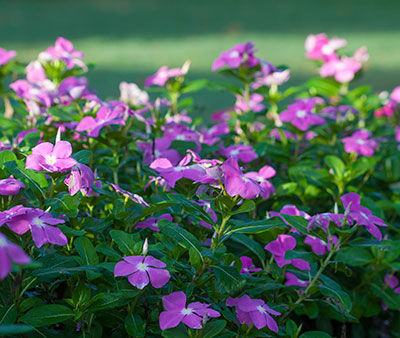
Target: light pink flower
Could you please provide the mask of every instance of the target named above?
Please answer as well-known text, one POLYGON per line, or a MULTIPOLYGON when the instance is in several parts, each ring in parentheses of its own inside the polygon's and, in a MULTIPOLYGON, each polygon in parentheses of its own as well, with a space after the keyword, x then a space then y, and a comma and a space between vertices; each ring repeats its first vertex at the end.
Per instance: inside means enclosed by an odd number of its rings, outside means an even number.
POLYGON ((374 150, 378 147, 378 143, 374 140, 370 138, 371 134, 368 130, 357 130, 352 136, 343 138, 341 140, 344 144, 344 148, 347 153, 352 153, 352 152, 369 157, 374 154, 374 150))
POLYGON ((0 67, 6 64, 7 63, 16 56, 16 52, 13 50, 8 51, 2 48, 0 48, 0 67))
POLYGON ((147 78, 144 83, 145 87, 149 87, 154 85, 159 86, 161 87, 165 85, 167 81, 171 78, 179 76, 183 76, 186 74, 179 68, 174 68, 170 69, 169 70, 167 66, 162 66, 155 74, 147 78))
POLYGON ((337 50, 343 47, 347 44, 346 40, 338 38, 334 38, 330 39, 323 33, 315 35, 312 34, 308 36, 305 42, 306 56, 307 58, 317 60, 323 60, 327 61, 336 56, 336 50, 337 50))
POLYGON ((320 69, 320 73, 321 77, 327 77, 334 76, 335 80, 341 83, 345 83, 349 82, 354 79, 354 75, 360 70, 362 66, 360 62, 359 62, 353 58, 344 57, 342 58, 334 58, 322 65, 320 69))

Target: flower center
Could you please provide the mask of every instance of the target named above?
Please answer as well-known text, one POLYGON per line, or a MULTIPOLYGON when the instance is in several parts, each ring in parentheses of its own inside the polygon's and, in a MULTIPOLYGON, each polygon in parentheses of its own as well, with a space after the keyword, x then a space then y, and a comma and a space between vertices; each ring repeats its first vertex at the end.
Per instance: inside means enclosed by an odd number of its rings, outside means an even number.
POLYGON ((235 150, 231 150, 230 153, 231 156, 234 157, 238 156, 240 152, 238 149, 233 149, 235 150))
POLYGON ((138 270, 143 271, 147 271, 148 269, 148 265, 145 263, 142 262, 137 265, 138 270))
POLYGON ((304 118, 307 114, 307 112, 303 110, 300 110, 296 112, 296 117, 300 118, 304 118))
POLYGON ((177 134, 176 140, 185 140, 185 136, 181 134, 179 134, 178 136, 177 134))
POLYGON ((266 311, 260 304, 258 307, 257 305, 257 310, 261 312, 261 313, 265 313, 266 311))
POLYGON ((186 315, 188 315, 192 313, 194 311, 190 308, 185 308, 181 310, 181 314, 186 315))
POLYGON ((236 58, 240 56, 238 55, 240 55, 238 51, 232 51, 229 55, 230 58, 236 58))
POLYGON ((362 145, 366 142, 364 140, 360 139, 359 139, 355 142, 359 145, 362 145))
POLYGON ((46 157, 46 163, 49 165, 54 165, 54 164, 57 160, 55 156, 53 155, 49 155, 47 156, 46 157))
POLYGON ((4 247, 7 246, 7 240, 5 238, 1 237, 0 238, 0 247, 4 247))
POLYGON ((44 224, 42 220, 39 220, 41 219, 37 217, 33 219, 32 223, 37 226, 42 227, 44 226, 44 224))

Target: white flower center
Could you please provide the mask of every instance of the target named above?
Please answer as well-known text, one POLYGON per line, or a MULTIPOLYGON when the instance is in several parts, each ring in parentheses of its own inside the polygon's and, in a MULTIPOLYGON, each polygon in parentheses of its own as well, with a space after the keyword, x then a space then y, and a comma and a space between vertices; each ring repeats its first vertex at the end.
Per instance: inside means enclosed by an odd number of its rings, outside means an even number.
POLYGON ((261 312, 261 313, 265 313, 266 311, 260 304, 258 307, 257 305, 257 310, 261 312))
POLYGON ((148 269, 148 265, 146 263, 140 262, 142 263, 137 264, 137 267, 139 271, 147 271, 148 269))
POLYGON ((249 182, 250 181, 247 177, 243 176, 242 179, 244 182, 249 182))
POLYGON ((4 238, 0 237, 0 247, 4 247, 7 246, 7 240, 4 238))
POLYGON ((359 145, 362 145, 366 142, 364 140, 360 139, 359 139, 355 142, 359 145))
POLYGON ((32 223, 35 225, 40 226, 38 227, 43 227, 44 225, 43 221, 41 220, 39 220, 41 219, 37 217, 33 219, 32 223))
POLYGON ((230 58, 236 58, 240 56, 238 55, 240 55, 238 51, 232 51, 229 55, 230 58))
POLYGON ((181 314, 186 315, 188 315, 192 313, 194 311, 190 308, 185 308, 181 310, 181 314))
POLYGON ((177 134, 176 140, 185 140, 185 136, 181 134, 179 134, 178 136, 177 134))
POLYGON ((47 156, 46 157, 46 163, 49 165, 54 165, 54 164, 57 160, 57 158, 53 155, 49 155, 47 156))
POLYGON ((232 150, 230 151, 230 155, 234 157, 238 155, 239 155, 240 151, 237 149, 232 150))
POLYGON ((296 112, 296 117, 300 118, 304 118, 307 114, 307 112, 303 110, 300 110, 296 112))

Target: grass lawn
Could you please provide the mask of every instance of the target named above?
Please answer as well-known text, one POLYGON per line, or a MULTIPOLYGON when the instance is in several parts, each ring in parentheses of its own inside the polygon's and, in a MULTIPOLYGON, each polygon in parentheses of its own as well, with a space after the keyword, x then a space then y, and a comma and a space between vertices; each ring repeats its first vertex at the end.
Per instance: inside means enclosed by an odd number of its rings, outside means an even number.
MULTIPOLYGON (((91 86, 97 90, 102 97, 118 96, 118 84, 123 80, 134 82, 142 85, 145 77, 156 71, 161 65, 180 66, 187 58, 192 61, 191 76, 218 79, 210 70, 212 62, 221 52, 239 42, 254 41, 259 51, 258 55, 276 64, 287 64, 292 70, 292 83, 298 83, 316 73, 312 63, 304 58, 304 39, 310 33, 324 32, 346 38, 349 42, 348 50, 352 52, 359 46, 367 46, 371 56, 366 74, 361 81, 372 85, 377 89, 391 89, 400 83, 400 25, 398 21, 400 10, 400 0, 339 0, 333 1, 309 0, 247 0, 137 0, 133 1, 123 0, 25 0, 11 1, 0 0, 0 46, 7 49, 16 49, 20 60, 27 61, 34 58, 60 35, 72 40, 76 47, 86 52, 87 60, 95 63, 96 67, 89 75, 91 86)), ((209 109, 224 108, 232 102, 232 98, 204 92, 197 98, 207 103, 209 109)))

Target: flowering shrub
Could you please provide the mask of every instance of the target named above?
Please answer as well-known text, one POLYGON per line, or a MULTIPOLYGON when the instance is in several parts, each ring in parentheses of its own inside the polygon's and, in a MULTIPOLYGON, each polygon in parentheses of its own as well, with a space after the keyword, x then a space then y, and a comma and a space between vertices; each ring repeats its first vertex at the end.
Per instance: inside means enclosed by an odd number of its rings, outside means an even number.
POLYGON ((290 69, 261 60, 253 43, 239 44, 217 57, 211 68, 227 78, 226 82, 188 79, 189 61, 180 68, 162 67, 145 81, 146 92, 135 84, 122 82, 120 100, 104 101, 89 88, 85 74, 90 67, 70 41, 62 38, 26 66, 16 61, 16 52, 0 49, 0 92, 6 110, 0 119, 0 334, 10 336, 26 333, 33 337, 102 337, 164 337, 168 338, 255 337, 400 337, 400 237, 399 233, 400 215, 400 86, 389 93, 374 93, 370 87, 357 87, 351 82, 359 77, 369 54, 363 47, 350 56, 342 52, 347 41, 320 34, 306 38, 306 55, 319 69, 320 74, 303 85, 282 90, 281 85, 290 80, 290 69), (211 115, 212 126, 190 117, 198 113, 190 94, 200 90, 228 91, 236 101, 231 107, 211 115))

